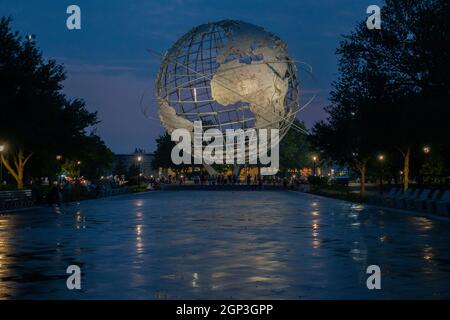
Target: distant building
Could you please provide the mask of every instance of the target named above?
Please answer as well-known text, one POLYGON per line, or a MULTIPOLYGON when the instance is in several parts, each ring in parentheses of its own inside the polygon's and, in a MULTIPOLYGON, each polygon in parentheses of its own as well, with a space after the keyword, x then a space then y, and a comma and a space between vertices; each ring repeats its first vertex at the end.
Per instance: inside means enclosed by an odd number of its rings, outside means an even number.
POLYGON ((143 175, 148 177, 152 175, 155 175, 156 171, 152 169, 152 162, 154 158, 154 154, 145 152, 145 151, 141 152, 137 151, 137 152, 130 154, 115 154, 114 157, 113 171, 121 161, 126 171, 128 172, 130 168, 134 165, 138 167, 140 172, 143 175))

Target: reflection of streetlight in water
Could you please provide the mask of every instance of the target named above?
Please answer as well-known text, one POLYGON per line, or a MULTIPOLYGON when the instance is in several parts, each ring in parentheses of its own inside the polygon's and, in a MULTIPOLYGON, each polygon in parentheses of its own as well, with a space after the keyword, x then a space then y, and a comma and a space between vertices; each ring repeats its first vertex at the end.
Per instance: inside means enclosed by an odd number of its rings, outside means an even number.
POLYGON ((314 219, 312 222, 312 232, 313 242, 312 240, 313 249, 318 249, 320 246, 319 233, 319 221, 318 219, 314 219))
POLYGON ((432 246, 426 245, 423 249, 423 259, 428 261, 432 261, 434 257, 434 250, 432 246))
POLYGON ((426 231, 431 230, 434 226, 434 222, 430 219, 423 217, 411 217, 407 220, 413 224, 417 231, 426 231))
POLYGON ((141 235, 142 233, 142 225, 137 225, 136 228, 136 253, 139 254, 143 253, 143 243, 141 235))
POLYGON ((198 273, 195 272, 192 274, 193 278, 191 282, 192 287, 194 288, 198 287, 198 280, 199 278, 198 273))
POLYGON ((14 236, 14 227, 12 224, 11 217, 5 216, 0 216, 0 299, 4 299, 8 297, 14 296, 14 286, 10 286, 6 284, 6 282, 1 280, 12 276, 11 272, 14 267, 14 258, 11 258, 15 252, 13 252, 15 247, 13 242, 14 236))
POLYGON ((2 155, 3 157, 3 152, 5 151, 6 147, 6 145, 4 144, 0 144, 0 184, 4 183, 3 182, 3 163, 1 159, 2 155))

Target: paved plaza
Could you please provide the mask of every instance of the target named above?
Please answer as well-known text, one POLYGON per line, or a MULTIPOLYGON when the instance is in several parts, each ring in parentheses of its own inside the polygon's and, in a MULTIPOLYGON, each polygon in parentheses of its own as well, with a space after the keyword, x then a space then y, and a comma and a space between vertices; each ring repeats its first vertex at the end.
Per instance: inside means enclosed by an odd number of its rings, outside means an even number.
POLYGON ((291 191, 161 191, 94 200, 66 206, 37 208, 0 216, 0 298, 33 299, 240 299, 343 299, 418 298, 435 299, 450 298, 450 222, 432 219, 372 208, 366 208, 362 205, 291 191), (82 269, 82 290, 69 291, 66 286, 66 268, 74 263, 82 269), (366 286, 366 267, 374 264, 381 268, 381 290, 368 290, 366 286))

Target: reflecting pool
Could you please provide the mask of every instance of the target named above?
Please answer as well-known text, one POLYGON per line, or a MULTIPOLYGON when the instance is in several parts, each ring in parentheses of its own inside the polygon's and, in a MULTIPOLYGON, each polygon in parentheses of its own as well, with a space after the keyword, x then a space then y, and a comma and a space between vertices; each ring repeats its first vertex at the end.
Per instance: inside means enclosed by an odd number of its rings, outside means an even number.
POLYGON ((128 195, 89 201, 66 206, 41 208, 0 215, 0 298, 25 299, 305 299, 341 299, 420 298, 435 299, 450 298, 450 223, 367 207, 361 205, 294 192, 256 191, 174 191, 128 195), (68 291, 66 268, 70 265, 78 265, 82 271, 81 290, 68 291), (381 290, 368 290, 366 268, 370 265, 378 265, 381 269, 381 290))

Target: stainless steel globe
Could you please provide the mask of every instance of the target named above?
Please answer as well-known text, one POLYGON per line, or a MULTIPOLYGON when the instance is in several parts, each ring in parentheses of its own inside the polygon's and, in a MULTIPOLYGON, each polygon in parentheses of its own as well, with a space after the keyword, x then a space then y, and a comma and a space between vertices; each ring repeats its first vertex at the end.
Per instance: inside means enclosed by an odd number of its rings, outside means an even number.
POLYGON ((204 24, 196 27, 179 39, 164 55, 157 78, 156 87, 161 122, 169 133, 178 128, 192 130, 194 121, 202 121, 204 129, 216 128, 225 133, 225 129, 279 129, 281 140, 289 129, 299 109, 300 92, 296 66, 288 54, 286 44, 275 35, 258 26, 241 21, 225 20, 217 22, 204 24))

